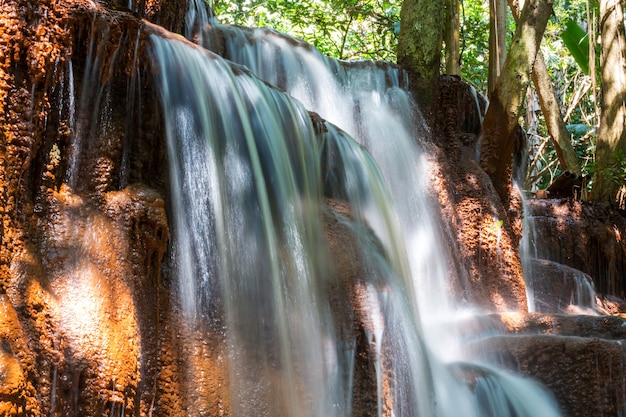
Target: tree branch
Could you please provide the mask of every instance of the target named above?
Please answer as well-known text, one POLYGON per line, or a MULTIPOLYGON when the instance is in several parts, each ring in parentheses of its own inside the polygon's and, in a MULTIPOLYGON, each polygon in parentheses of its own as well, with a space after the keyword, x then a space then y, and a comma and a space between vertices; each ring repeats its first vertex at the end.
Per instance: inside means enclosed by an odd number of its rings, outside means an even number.
POLYGON ((522 10, 515 34, 500 77, 496 83, 496 87, 491 97, 489 107, 485 116, 480 147, 480 164, 492 180, 495 188, 504 204, 508 205, 511 185, 511 171, 512 157, 516 138, 515 131, 518 125, 518 119, 523 103, 536 55, 547 24, 548 19, 552 11, 552 0, 528 0, 522 10))

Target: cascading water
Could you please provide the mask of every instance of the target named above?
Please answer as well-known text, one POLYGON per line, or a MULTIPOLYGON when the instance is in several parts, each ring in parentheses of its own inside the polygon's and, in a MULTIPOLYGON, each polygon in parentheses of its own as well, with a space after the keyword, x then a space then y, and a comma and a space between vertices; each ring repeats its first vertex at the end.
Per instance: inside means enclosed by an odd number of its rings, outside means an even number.
POLYGON ((550 261, 549 254, 542 250, 538 242, 541 237, 540 231, 536 228, 535 220, 530 211, 526 200, 524 198, 523 202, 524 212, 524 234, 520 243, 520 255, 522 259, 528 299, 529 311, 534 312, 569 312, 579 314, 597 314, 596 307, 596 295, 593 280, 589 276, 578 270, 550 261), (552 271, 547 276, 543 275, 546 270, 552 271), (561 277, 560 281, 556 277, 561 277))
MULTIPOLYGON (((399 240, 408 264, 406 285, 419 304, 421 315, 433 313, 433 317, 423 317, 423 321, 427 323, 452 309, 440 288, 446 282, 448 255, 440 245, 441 239, 438 222, 434 221, 428 188, 428 162, 415 143, 426 136, 418 111, 405 89, 407 81, 405 74, 396 68, 368 63, 342 63, 324 56, 308 45, 264 29, 240 30, 228 27, 221 27, 224 33, 226 57, 251 69, 253 73, 269 83, 285 90, 311 110, 343 129, 369 151, 380 168, 391 198, 382 204, 392 204, 400 225, 400 234, 390 236, 385 222, 373 215, 366 219, 390 253, 397 253, 399 240)), ((433 331, 441 326, 430 326, 433 331)))
MULTIPOLYGON (((119 47, 112 48, 110 55, 106 49, 110 47, 111 37, 110 28, 100 28, 96 15, 94 15, 91 24, 87 57, 81 69, 83 74, 80 86, 75 92, 69 93, 69 130, 71 134, 69 159, 64 181, 74 191, 87 185, 80 181, 82 174, 93 167, 84 165, 87 159, 84 154, 89 149, 97 146, 98 138, 106 137, 113 132, 113 114, 111 82, 102 82, 111 76, 119 51, 119 47)), ((74 91, 74 63, 68 59, 68 88, 74 91)), ((132 104, 128 127, 137 129, 131 121, 133 114, 132 104)), ((129 91, 129 100, 134 100, 129 91)), ((132 76, 130 83, 136 82, 132 76)), ((136 84, 133 88, 139 88, 136 84)))
POLYGON ((189 321, 210 319, 209 314, 218 304, 224 308, 232 378, 233 414, 238 415, 329 415, 333 403, 328 387, 333 385, 331 371, 324 367, 324 341, 332 337, 325 326, 328 307, 319 296, 320 284, 314 278, 320 274, 321 242, 318 207, 316 203, 320 200, 318 151, 308 114, 302 107, 292 104, 284 94, 268 89, 257 80, 244 74, 237 77, 227 64, 198 50, 153 37, 155 55, 159 63, 164 108, 168 108, 166 124, 171 163, 175 220, 176 261, 184 310, 189 321))
POLYGON ((247 67, 260 78, 287 91, 303 105, 215 55, 178 41, 151 36, 166 123, 171 172, 175 261, 187 326, 223 319, 230 367, 232 415, 347 416, 353 412, 354 341, 339 339, 342 326, 326 296, 329 288, 328 249, 321 233, 322 194, 349 201, 353 216, 335 216, 357 240, 367 274, 354 284, 357 297, 355 311, 362 323, 376 378, 376 416, 558 416, 549 397, 532 383, 487 366, 464 362, 461 343, 450 316, 455 314, 445 291, 448 256, 438 243, 441 237, 429 203, 426 159, 415 143, 422 125, 414 123, 417 110, 404 88, 402 71, 363 64, 348 66, 326 58, 297 41, 265 31, 244 32, 225 30, 227 57, 247 67), (318 138, 307 110, 315 111, 353 136, 372 156, 330 124, 318 138), (526 401, 519 401, 519 391, 524 391, 526 401))
MULTIPOLYGON (((401 233, 392 237, 403 241, 402 245, 389 246, 387 234, 374 214, 366 219, 390 253, 399 247, 406 250, 408 269, 405 291, 412 292, 411 300, 420 317, 405 316, 401 320, 417 320, 424 330, 424 339, 431 355, 444 362, 464 359, 460 339, 452 319, 458 314, 450 303, 446 290, 449 256, 440 245, 441 235, 437 219, 429 202, 427 159, 417 146, 417 141, 426 136, 418 111, 405 89, 406 79, 398 68, 382 67, 368 63, 347 64, 325 57, 308 45, 264 29, 243 30, 218 25, 225 38, 225 57, 246 66, 265 81, 284 89, 311 109, 348 132, 370 152, 380 168, 391 195, 391 202, 399 220, 401 233)), ((431 360, 431 369, 436 387, 438 415, 472 415, 474 403, 465 386, 450 378, 449 371, 436 360, 431 360)), ((550 404, 540 401, 543 415, 557 414, 550 404)), ((524 414, 524 411, 516 409, 513 413, 524 414)), ((359 202, 351 199, 351 205, 359 202)))

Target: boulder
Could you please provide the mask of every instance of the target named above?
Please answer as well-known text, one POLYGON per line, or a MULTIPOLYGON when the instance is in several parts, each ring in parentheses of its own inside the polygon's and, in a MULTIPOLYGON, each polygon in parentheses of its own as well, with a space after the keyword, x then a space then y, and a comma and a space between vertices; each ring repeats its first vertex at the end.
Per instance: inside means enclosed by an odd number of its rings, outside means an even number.
POLYGON ((572 316, 555 314, 525 313, 508 313, 480 317, 473 322, 473 328, 466 326, 467 330, 473 333, 473 341, 469 345, 472 357, 494 363, 531 377, 538 381, 554 394, 564 415, 569 417, 622 416, 626 411, 626 381, 624 377, 624 359, 626 355, 626 323, 622 318, 613 316, 572 316), (485 338, 475 337, 482 334, 485 338))
POLYGON ((587 312, 593 313, 596 309, 595 291, 592 278, 583 272, 559 263, 541 259, 531 259, 525 265, 525 279, 528 291, 529 305, 531 310, 544 313, 587 312))
POLYGON ((494 361, 509 369, 530 376, 546 386, 555 396, 561 409, 565 416, 574 417, 619 416, 626 414, 626 383, 623 370, 626 347, 621 340, 613 340, 591 337, 548 335, 505 335, 489 338, 473 344, 472 349, 478 357, 494 361))

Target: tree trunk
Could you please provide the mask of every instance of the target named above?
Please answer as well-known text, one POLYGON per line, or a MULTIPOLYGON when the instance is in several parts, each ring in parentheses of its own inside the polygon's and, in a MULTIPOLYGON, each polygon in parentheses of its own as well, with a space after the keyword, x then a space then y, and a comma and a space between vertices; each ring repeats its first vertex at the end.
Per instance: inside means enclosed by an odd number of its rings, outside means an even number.
POLYGON ((490 17, 489 40, 489 58, 488 81, 488 93, 491 94, 495 88, 498 79, 501 74, 506 57, 506 23, 507 11, 506 0, 490 0, 490 17))
POLYGON ((626 71, 624 58, 626 53, 626 44, 623 19, 623 9, 620 0, 601 0, 599 3, 601 43, 602 54, 601 61, 602 112, 597 140, 596 163, 590 199, 599 202, 614 203, 619 189, 624 185, 626 162, 626 103, 626 71))
POLYGON ((563 171, 568 171, 578 176, 582 173, 576 152, 571 143, 571 136, 561 115, 556 95, 541 52, 539 51, 536 58, 532 74, 532 79, 538 94, 540 106, 545 119, 548 132, 555 148, 558 159, 563 171))
POLYGON ((438 82, 441 60, 441 52, 444 32, 442 23, 445 15, 444 0, 404 0, 402 6, 401 13, 400 32, 398 43, 398 52, 397 62, 411 73, 413 80, 413 87, 417 100, 428 109, 431 105, 438 82))
POLYGON ((480 164, 490 177, 497 192, 506 206, 508 204, 511 185, 511 166, 515 140, 515 132, 518 127, 518 117, 521 110, 533 65, 548 19, 552 10, 552 2, 548 0, 530 0, 524 5, 510 49, 502 71, 490 100, 490 104, 484 119, 480 149, 480 164))
MULTIPOLYGON (((557 98, 554 92, 553 85, 546 67, 542 52, 539 50, 533 67, 532 76, 532 80, 537 92, 542 113, 546 121, 547 129, 563 171, 568 171, 576 174, 577 176, 581 174, 581 170, 577 155, 571 143, 570 135, 567 129, 560 111, 557 98)), ((513 0, 509 0, 509 5, 512 11, 514 19, 518 21, 520 12, 519 2, 513 0)))
POLYGON ((445 38, 445 46, 446 56, 445 54, 446 72, 449 75, 460 75, 460 42, 459 27, 460 23, 459 8, 459 0, 447 0, 446 7, 447 12, 445 38))

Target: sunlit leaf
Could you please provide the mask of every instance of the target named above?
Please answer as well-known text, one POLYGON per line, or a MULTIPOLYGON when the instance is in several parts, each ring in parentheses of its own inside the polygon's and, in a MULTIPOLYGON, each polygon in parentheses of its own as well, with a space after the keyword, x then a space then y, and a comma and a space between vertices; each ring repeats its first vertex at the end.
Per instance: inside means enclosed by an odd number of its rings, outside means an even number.
POLYGON ((565 23, 565 30, 562 31, 561 36, 565 45, 583 72, 587 75, 589 75, 589 40, 587 32, 573 20, 569 19, 565 23))

